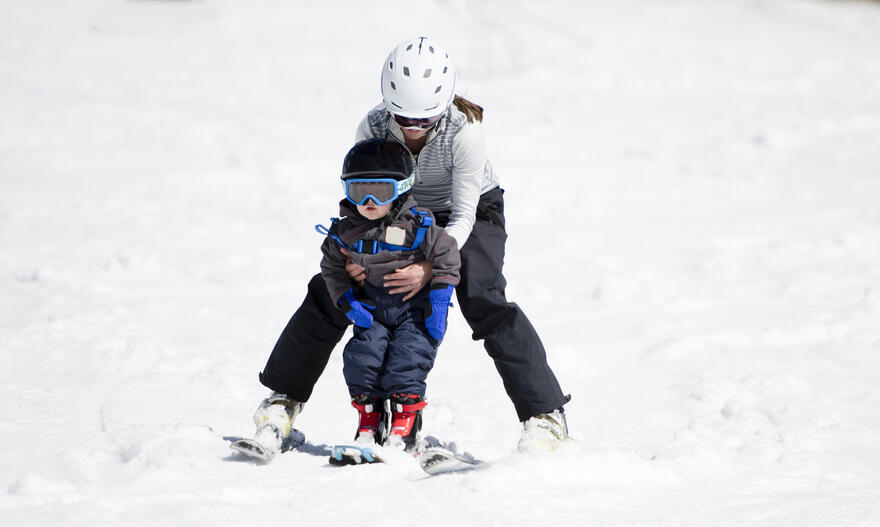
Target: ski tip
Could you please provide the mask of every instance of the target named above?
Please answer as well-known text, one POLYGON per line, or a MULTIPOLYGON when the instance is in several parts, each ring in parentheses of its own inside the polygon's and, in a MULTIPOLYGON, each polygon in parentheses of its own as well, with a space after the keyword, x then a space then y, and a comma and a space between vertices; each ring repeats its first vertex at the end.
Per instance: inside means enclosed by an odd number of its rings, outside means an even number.
POLYGON ((230 444, 230 448, 234 451, 242 455, 248 459, 255 461, 259 464, 265 464, 270 462, 273 456, 271 452, 255 441, 250 439, 241 439, 230 444))
POLYGON ((465 471, 485 467, 485 463, 479 461, 472 458, 457 454, 442 448, 429 448, 419 456, 419 463, 422 469, 429 475, 437 475, 452 472, 465 471))

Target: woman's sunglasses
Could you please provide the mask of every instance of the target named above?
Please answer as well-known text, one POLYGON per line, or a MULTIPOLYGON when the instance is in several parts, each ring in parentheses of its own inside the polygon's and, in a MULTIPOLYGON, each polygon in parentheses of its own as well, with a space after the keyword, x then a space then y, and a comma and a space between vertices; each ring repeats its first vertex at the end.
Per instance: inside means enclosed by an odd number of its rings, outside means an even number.
POLYGON ((401 128, 412 128, 427 129, 433 127, 442 118, 442 114, 427 118, 408 118, 396 114, 392 114, 395 121, 401 128))

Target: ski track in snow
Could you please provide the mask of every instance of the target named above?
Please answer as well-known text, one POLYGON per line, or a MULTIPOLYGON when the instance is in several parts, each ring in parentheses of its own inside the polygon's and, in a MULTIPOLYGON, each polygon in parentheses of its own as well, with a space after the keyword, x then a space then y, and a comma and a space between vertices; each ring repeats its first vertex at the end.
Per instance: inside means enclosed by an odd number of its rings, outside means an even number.
POLYGON ((425 525, 880 525, 880 195, 880 4, 806 0, 618 2, 393 1, 379 9, 356 3, 91 0, 76 2, 15 0, 4 6, 0 26, 0 515, 4 525, 342 524, 404 513, 425 525), (330 445, 350 439, 354 421, 336 352, 296 426, 305 432, 307 445, 260 468, 232 456, 227 440, 252 433, 250 416, 265 392, 256 376, 318 267, 320 239, 311 229, 337 212, 339 166, 362 114, 379 101, 378 66, 391 46, 421 31, 447 45, 460 71, 458 92, 485 106, 488 149, 507 192, 509 297, 523 306, 545 340, 551 364, 573 401, 566 407, 573 441, 552 455, 514 454, 520 427, 493 366, 456 309, 430 381, 424 431, 493 464, 488 469, 428 478, 410 463, 338 469, 327 466, 330 445))

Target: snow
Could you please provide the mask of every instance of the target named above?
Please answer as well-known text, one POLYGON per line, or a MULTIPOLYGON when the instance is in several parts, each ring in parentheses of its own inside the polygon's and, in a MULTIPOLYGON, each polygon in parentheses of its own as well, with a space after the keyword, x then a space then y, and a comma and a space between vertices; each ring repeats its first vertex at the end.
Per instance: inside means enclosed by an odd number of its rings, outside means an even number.
POLYGON ((4 525, 337 525, 368 521, 430 525, 880 525, 880 293, 880 6, 875 2, 803 0, 685 0, 612 2, 459 0, 384 3, 259 1, 9 0, 0 19, 0 515, 4 525), (252 434, 251 414, 267 391, 256 380, 276 339, 318 268, 320 239, 311 227, 335 214, 339 168, 362 115, 379 100, 378 68, 392 45, 421 32, 447 46, 459 69, 459 93, 486 107, 487 148, 506 189, 508 296, 523 306, 544 339, 551 364, 572 401, 566 408, 573 441, 552 455, 515 454, 520 427, 493 365, 456 310, 431 377, 424 432, 494 464, 488 469, 429 478, 407 463, 340 469, 326 465, 330 445, 349 440, 355 425, 336 352, 297 424, 309 443, 263 467, 234 460, 226 438, 252 434))

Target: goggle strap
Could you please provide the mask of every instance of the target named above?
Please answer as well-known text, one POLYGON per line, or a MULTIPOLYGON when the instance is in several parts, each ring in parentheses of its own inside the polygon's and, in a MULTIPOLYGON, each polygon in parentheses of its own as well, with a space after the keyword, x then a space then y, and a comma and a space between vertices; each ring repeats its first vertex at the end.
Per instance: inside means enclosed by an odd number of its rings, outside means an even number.
POLYGON ((397 194, 398 196, 412 189, 414 182, 415 177, 415 173, 412 173, 407 179, 397 182, 397 194))

